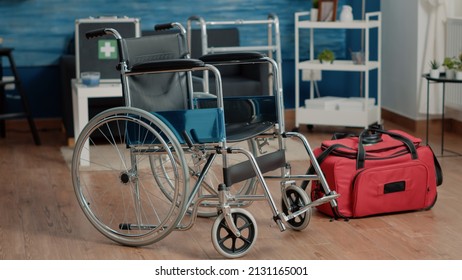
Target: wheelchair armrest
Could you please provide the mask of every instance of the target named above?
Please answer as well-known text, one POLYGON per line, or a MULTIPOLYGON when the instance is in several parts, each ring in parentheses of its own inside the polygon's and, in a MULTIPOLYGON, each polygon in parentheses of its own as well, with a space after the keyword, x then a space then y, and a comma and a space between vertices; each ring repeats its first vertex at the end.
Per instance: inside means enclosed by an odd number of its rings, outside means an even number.
POLYGON ((243 63, 248 62, 263 62, 265 57, 263 54, 256 52, 234 52, 230 53, 226 53, 206 54, 198 59, 209 64, 233 64, 241 62, 243 63))
POLYGON ((191 70, 197 67, 203 67, 206 65, 203 61, 195 59, 173 59, 169 60, 162 60, 151 62, 141 63, 133 65, 130 70, 130 73, 140 73, 153 71, 179 71, 183 70, 186 71, 191 70))

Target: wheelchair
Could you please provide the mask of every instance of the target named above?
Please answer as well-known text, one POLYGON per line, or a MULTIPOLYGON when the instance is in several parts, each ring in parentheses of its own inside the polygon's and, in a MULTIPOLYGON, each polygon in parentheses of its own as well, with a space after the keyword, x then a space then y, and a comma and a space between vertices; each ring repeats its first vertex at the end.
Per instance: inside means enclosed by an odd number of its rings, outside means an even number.
POLYGON ((99 29, 86 33, 87 39, 112 36, 117 40, 119 59, 117 68, 120 73, 125 106, 108 109, 93 117, 79 135, 75 145, 72 162, 72 178, 75 194, 82 210, 93 226, 106 237, 118 243, 129 246, 145 246, 161 240, 175 230, 185 231, 191 228, 199 216, 216 217, 212 227, 211 239, 214 247, 223 257, 236 258, 246 255, 254 245, 258 234, 257 222, 246 208, 253 202, 259 200, 267 201, 274 221, 282 232, 288 227, 295 230, 303 230, 310 223, 312 207, 328 202, 335 206, 338 194, 330 190, 307 140, 302 134, 284 131, 282 92, 277 64, 271 59, 256 52, 212 54, 196 59, 189 58, 186 31, 178 22, 156 25, 157 34, 135 38, 122 38, 116 29, 109 28, 99 29), (265 96, 223 97, 220 75, 216 65, 232 63, 268 63, 274 70, 274 90, 265 96), (293 137, 302 142, 316 174, 293 175, 285 156, 285 139, 293 137), (207 71, 215 77, 216 94, 193 92, 191 77, 193 71, 207 71), (312 202, 304 190, 296 185, 297 181, 305 181, 319 180, 327 196, 312 202), (281 199, 280 211, 265 180, 280 180, 281 199), (277 141, 276 150, 266 150, 268 139, 277 141))

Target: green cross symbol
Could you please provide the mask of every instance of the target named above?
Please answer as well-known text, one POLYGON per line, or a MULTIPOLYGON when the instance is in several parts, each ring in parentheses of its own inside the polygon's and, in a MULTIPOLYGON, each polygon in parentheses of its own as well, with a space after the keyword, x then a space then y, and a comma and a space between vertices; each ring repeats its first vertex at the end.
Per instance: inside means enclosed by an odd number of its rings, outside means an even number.
POLYGON ((98 43, 98 58, 101 59, 117 59, 117 45, 116 40, 99 40, 98 43))

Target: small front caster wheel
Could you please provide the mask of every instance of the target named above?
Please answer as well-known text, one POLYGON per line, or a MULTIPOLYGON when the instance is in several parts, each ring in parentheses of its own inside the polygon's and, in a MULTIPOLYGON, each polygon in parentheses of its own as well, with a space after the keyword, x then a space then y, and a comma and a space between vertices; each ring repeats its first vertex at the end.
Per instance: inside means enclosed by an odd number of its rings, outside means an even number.
MULTIPOLYGON (((282 210, 285 215, 288 215, 296 212, 311 202, 311 200, 303 189, 294 185, 290 185, 285 191, 285 199, 283 195, 282 210)), ((310 221, 312 213, 312 209, 310 208, 304 213, 287 221, 289 227, 295 230, 299 231, 305 229, 308 225, 310 221)))
POLYGON ((222 255, 228 258, 238 258, 244 256, 253 246, 256 240, 258 231, 255 219, 247 210, 239 208, 232 208, 231 213, 232 219, 240 232, 240 236, 238 237, 234 234, 226 222, 224 213, 220 214, 215 221, 212 228, 212 242, 216 250, 222 255))

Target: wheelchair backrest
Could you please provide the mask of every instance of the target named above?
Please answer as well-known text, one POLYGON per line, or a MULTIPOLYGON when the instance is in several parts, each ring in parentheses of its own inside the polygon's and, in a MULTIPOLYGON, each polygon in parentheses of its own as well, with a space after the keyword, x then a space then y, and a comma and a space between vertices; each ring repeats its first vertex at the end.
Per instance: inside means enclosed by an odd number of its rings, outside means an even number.
MULTIPOLYGON (((151 74, 145 73, 138 75, 131 75, 127 77, 128 89, 124 94, 129 97, 130 104, 126 105, 152 112, 178 110, 187 109, 189 97, 188 78, 186 73, 171 73, 151 74)), ((123 49, 125 57, 129 71, 133 66, 141 64, 160 60, 185 58, 188 54, 188 49, 185 35, 178 32, 161 32, 157 35, 153 35, 134 38, 129 38, 123 39, 123 49)))

